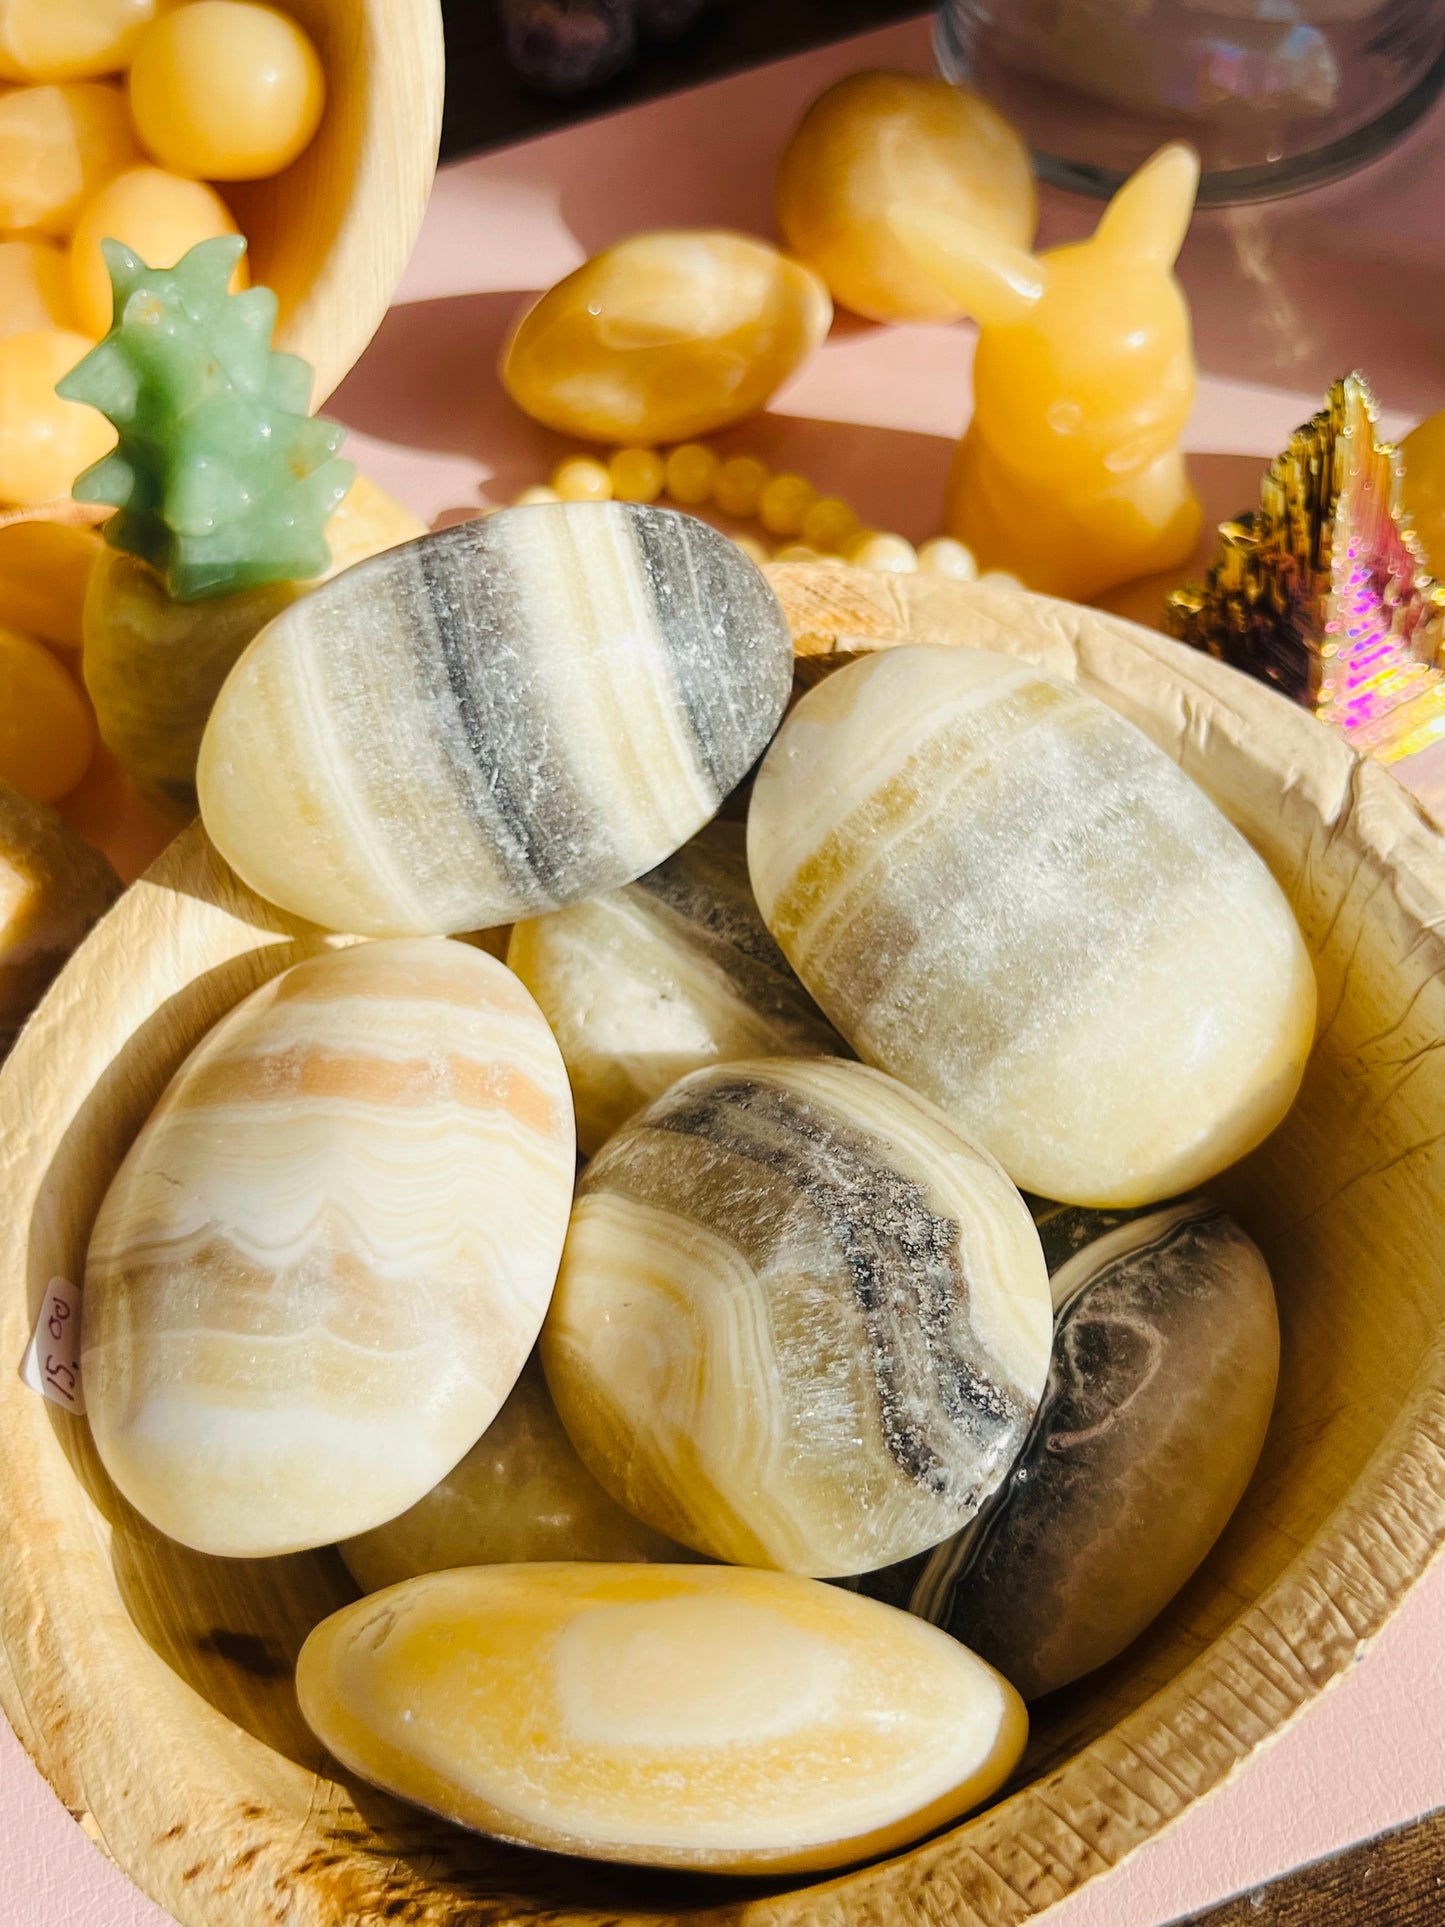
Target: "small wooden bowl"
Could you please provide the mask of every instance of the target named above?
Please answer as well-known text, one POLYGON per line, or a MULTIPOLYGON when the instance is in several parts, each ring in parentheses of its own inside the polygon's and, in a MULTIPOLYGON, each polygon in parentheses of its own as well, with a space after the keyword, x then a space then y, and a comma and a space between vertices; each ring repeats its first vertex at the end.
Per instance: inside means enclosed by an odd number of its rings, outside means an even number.
POLYGON ((305 1631, 353 1591, 332 1552, 258 1563, 202 1558, 164 1540, 121 1503, 96 1461, 85 1425, 27 1391, 15 1372, 48 1279, 81 1277, 89 1226, 114 1169, 169 1077, 207 1027, 253 986, 331 939, 274 911, 243 889, 192 827, 93 932, 57 982, 0 1076, 0 1223, 0 1496, 11 1530, 0 1572, 0 1701, 39 1767, 90 1835, 186 1927, 332 1927, 343 1921, 422 1927, 501 1927, 546 1913, 553 1925, 685 1921, 728 1927, 1022 1923, 1112 1865, 1214 1789, 1347 1669, 1445 1541, 1445 1266, 1445 938, 1445 845, 1390 777, 1274 693, 1121 619, 1050 603, 1022 646, 1015 594, 940 582, 801 567, 774 572, 805 671, 833 658, 918 639, 1027 653, 1106 700, 1162 744, 1254 840, 1290 896, 1320 971, 1321 1035, 1298 1106, 1270 1141, 1212 1188, 1264 1247, 1278 1288, 1284 1339, 1279 1403, 1257 1476, 1223 1539, 1171 1609, 1115 1664, 1041 1706, 1017 1788, 987 1811, 908 1853, 812 1887, 747 1886, 581 1863, 508 1849, 434 1822, 340 1775, 298 1720, 290 1670, 305 1631))
POLYGON ((295 164, 270 180, 223 185, 222 192, 248 238, 250 279, 275 289, 280 305, 276 347, 305 357, 315 369, 314 407, 332 392, 369 342, 390 303, 419 230, 436 166, 445 78, 439 0, 278 0, 315 40, 326 72, 327 101, 319 132, 295 164))

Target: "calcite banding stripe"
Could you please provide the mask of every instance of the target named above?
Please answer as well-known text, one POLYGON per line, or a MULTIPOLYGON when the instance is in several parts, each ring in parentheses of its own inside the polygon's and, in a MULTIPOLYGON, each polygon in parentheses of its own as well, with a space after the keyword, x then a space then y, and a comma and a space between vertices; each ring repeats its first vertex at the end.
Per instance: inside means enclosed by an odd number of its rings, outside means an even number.
POLYGON ((570 1197, 574 1147, 566 1072, 539 1012, 504 966, 472 947, 430 939, 355 945, 305 962, 253 994, 213 1030, 177 1073, 111 1185, 92 1234, 86 1273, 85 1371, 92 1428, 104 1463, 123 1493, 163 1531, 204 1551, 271 1554, 334 1541, 394 1516, 425 1494, 474 1443, 506 1398, 539 1328, 556 1270, 570 1197))
POLYGON ((1313 970, 1286 901, 1264 865, 1216 808, 1145 735, 1097 700, 1021 661, 972 650, 908 646, 851 664, 812 690, 788 717, 759 771, 749 812, 749 864, 760 909, 805 986, 859 1054, 936 1100, 1028 1190, 1084 1204, 1140 1205, 1203 1180, 1251 1148, 1281 1119, 1296 1091, 1314 1032, 1313 970))
POLYGON ((971 1514, 1004 1473, 1026 1432, 1046 1373, 1050 1324, 1044 1265, 1026 1208, 993 1162, 960 1137, 934 1108, 879 1073, 835 1060, 775 1061, 721 1067, 691 1075, 616 1134, 584 1174, 541 1352, 559 1412, 585 1462, 613 1496, 661 1531, 714 1557, 828 1576, 866 1570, 938 1541, 971 1514))
POLYGON ((595 895, 649 870, 705 823, 762 752, 780 717, 792 682, 788 627, 764 578, 733 544, 694 518, 620 502, 526 507, 451 528, 362 562, 292 605, 257 637, 227 680, 208 726, 197 775, 203 815, 215 845, 260 894, 330 927, 373 934, 456 931, 507 923, 595 895))

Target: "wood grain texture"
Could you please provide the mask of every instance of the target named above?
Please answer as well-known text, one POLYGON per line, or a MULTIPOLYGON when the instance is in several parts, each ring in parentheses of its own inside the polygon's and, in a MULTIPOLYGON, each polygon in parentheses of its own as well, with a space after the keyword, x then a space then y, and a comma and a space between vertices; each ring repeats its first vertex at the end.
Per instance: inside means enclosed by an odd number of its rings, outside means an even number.
POLYGON ((274 288, 280 305, 275 347, 305 357, 315 369, 313 406, 320 405, 358 358, 388 307, 419 230, 436 165, 445 74, 439 0, 285 0, 285 7, 316 41, 326 71, 327 103, 317 135, 295 164, 270 180, 234 184, 225 196, 248 239, 251 280, 274 288))
POLYGON ((14 1371, 47 1278, 78 1275, 91 1220, 110 1174, 168 1077, 208 1024, 258 982, 330 940, 250 897, 192 828, 90 935, 0 1073, 0 1216, 8 1230, 0 1275, 0 1502, 16 1525, 0 1574, 0 1701, 43 1772, 89 1833, 185 1927, 324 1927, 379 1919, 414 1927, 495 1927, 547 1918, 550 1927, 648 1920, 762 1927, 1015 1927, 1118 1861, 1215 1788, 1345 1672, 1445 1542, 1445 1273, 1438 1256, 1445 1233, 1445 845, 1389 777, 1279 697, 1157 636, 1098 613, 975 587, 808 568, 773 573, 808 662, 922 638, 1014 649, 1104 697, 1165 747, 1257 844, 1293 902, 1320 975, 1320 1038, 1297 1110, 1271 1141, 1211 1190, 1265 1250, 1279 1293, 1283 1339, 1280 1401, 1251 1490, 1209 1559, 1159 1622, 1109 1668, 1041 1705, 1017 1788, 988 1811, 910 1853, 817 1886, 737 1885, 545 1858, 465 1836, 367 1791, 324 1761, 297 1718, 289 1671, 305 1632, 352 1590, 331 1553, 264 1563, 209 1560, 164 1542, 122 1505, 99 1471, 83 1427, 29 1394, 14 1371))
POLYGON ((1304 1866, 1283 1877, 1177 1923, 1175 1927, 1328 1927, 1331 1922, 1352 1927, 1435 1927, 1445 1913, 1445 1812, 1444 1808, 1342 1852, 1304 1866))

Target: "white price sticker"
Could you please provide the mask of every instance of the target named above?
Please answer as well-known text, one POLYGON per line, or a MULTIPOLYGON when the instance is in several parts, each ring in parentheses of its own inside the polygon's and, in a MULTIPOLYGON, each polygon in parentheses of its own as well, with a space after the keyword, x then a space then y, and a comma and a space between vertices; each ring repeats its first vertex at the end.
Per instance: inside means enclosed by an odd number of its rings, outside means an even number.
POLYGON ((79 1414, 85 1413, 85 1404, 81 1374, 81 1291, 66 1280, 57 1276, 49 1282, 21 1368, 22 1380, 36 1392, 67 1410, 79 1414))

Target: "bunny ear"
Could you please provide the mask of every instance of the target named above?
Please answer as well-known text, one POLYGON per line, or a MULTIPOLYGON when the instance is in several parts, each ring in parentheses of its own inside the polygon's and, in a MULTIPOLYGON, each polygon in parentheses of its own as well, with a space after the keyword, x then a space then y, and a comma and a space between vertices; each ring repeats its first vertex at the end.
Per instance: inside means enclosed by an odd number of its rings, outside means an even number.
POLYGON ((1200 170, 1199 156, 1190 145, 1175 142, 1160 149, 1125 182, 1109 204, 1095 232, 1095 244, 1110 250, 1171 267, 1180 250, 1192 215, 1200 170))
POLYGON ((1046 273, 1043 264, 1028 252, 942 210, 897 204, 888 208, 886 218, 895 235, 928 275, 975 320, 984 325, 1006 325, 1022 321, 1044 292, 1046 273))

